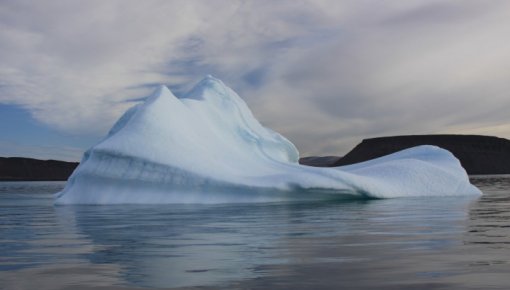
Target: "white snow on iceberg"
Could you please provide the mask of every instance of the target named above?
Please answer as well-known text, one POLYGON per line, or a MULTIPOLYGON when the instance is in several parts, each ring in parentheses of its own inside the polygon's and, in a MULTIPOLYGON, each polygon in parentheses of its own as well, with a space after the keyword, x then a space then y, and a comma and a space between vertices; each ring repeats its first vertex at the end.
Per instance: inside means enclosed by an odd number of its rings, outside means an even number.
POLYGON ((116 123, 105 138, 86 152, 80 164, 69 179, 64 190, 56 194, 56 204, 219 203, 319 199, 352 197, 357 198, 387 198, 409 196, 433 196, 480 195, 480 191, 470 183, 467 174, 458 161, 449 151, 433 146, 419 146, 366 162, 348 166, 329 168, 317 168, 298 164, 298 152, 293 144, 281 135, 262 126, 254 117, 245 103, 235 92, 213 77, 208 76, 183 97, 177 98, 163 85, 144 102, 128 110, 116 123))

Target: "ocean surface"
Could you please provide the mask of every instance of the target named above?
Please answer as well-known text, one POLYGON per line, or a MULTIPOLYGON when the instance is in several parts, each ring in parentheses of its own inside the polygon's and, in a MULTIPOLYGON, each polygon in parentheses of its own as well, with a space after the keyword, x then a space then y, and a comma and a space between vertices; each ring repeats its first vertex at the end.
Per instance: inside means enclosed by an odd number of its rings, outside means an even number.
POLYGON ((98 289, 163 288, 239 289, 510 289, 510 176, 473 177, 472 182, 484 192, 483 197, 449 198, 403 198, 380 200, 358 200, 330 202, 200 205, 108 206, 53 206, 53 194, 63 188, 65 182, 0 182, 0 289, 85 289, 103 287, 98 289))

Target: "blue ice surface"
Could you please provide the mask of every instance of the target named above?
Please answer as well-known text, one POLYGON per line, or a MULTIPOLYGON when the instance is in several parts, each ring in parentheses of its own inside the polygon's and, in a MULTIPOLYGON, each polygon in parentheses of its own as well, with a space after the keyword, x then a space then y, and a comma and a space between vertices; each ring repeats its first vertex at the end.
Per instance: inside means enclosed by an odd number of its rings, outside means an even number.
POLYGON ((467 175, 460 163, 449 151, 433 146, 419 146, 376 159, 349 166, 326 168, 317 168, 298 164, 299 153, 294 145, 283 136, 261 125, 255 118, 246 104, 234 91, 212 76, 207 76, 185 95, 177 99, 165 86, 159 87, 152 96, 127 111, 116 123, 105 138, 86 152, 81 163, 70 178, 64 190, 56 195, 56 204, 149 204, 172 203, 233 203, 346 198, 389 198, 411 196, 442 196, 481 195, 480 191, 470 183, 467 175))

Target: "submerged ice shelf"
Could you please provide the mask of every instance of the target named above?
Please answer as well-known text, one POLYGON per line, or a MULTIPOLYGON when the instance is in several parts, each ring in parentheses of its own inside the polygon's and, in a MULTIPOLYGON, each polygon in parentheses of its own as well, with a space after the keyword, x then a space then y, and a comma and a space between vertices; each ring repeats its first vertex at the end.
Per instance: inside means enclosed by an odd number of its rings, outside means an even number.
POLYGON ((347 197, 387 198, 409 196, 433 196, 478 195, 482 193, 470 183, 467 174, 458 161, 449 151, 433 146, 419 146, 366 162, 343 167, 323 168, 310 167, 298 164, 298 151, 292 143, 279 134, 261 125, 254 117, 245 103, 235 92, 213 77, 208 76, 183 97, 177 98, 163 85, 144 102, 129 109, 116 123, 105 138, 86 152, 79 166, 70 177, 64 190, 56 194, 56 204, 205 203, 275 201, 302 199, 331 199, 347 197))

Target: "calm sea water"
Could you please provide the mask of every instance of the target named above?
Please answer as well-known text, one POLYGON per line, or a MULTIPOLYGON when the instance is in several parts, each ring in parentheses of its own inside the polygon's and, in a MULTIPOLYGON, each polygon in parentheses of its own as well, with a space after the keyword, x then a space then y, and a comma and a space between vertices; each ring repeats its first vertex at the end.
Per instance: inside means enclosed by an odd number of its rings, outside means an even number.
POLYGON ((223 289, 510 289, 510 176, 495 176, 472 179, 486 193, 480 198, 405 198, 382 200, 300 203, 213 205, 97 206, 52 206, 53 194, 65 185, 61 182, 0 182, 0 289, 85 289, 99 287, 119 289, 145 287, 162 288, 191 287, 223 289))

